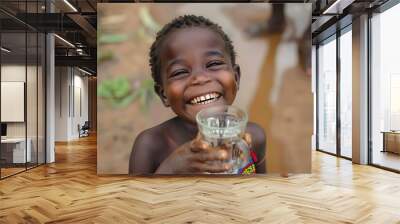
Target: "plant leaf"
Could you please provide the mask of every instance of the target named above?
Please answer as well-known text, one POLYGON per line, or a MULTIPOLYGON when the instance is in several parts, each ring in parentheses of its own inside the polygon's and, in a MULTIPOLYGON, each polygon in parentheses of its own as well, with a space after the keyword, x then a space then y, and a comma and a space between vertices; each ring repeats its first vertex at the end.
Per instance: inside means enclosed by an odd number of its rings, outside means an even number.
POLYGON ((154 20, 147 7, 141 7, 139 10, 139 18, 140 20, 146 28, 155 33, 156 32, 160 29, 160 25, 154 20))
POLYGON ((126 107, 131 103, 133 99, 133 95, 128 95, 119 101, 118 102, 116 105, 118 107, 126 107))
POLYGON ((124 34, 102 34, 99 38, 99 44, 113 44, 122 42, 127 40, 128 39, 128 35, 124 34))
POLYGON ((126 78, 122 77, 115 80, 114 79, 113 88, 114 96, 118 98, 120 98, 124 97, 124 96, 129 94, 131 90, 131 87, 129 82, 126 78))
POLYGON ((99 96, 106 98, 111 98, 112 96, 112 91, 110 87, 109 83, 107 80, 101 83, 100 84, 98 88, 98 92, 97 90, 99 96))

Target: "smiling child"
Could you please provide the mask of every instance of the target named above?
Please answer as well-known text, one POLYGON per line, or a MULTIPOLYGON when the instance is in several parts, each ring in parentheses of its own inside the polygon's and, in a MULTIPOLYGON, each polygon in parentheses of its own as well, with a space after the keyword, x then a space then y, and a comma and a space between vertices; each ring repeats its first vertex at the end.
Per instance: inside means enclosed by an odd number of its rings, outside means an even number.
MULTIPOLYGON (((220 26, 201 16, 185 15, 177 18, 167 24, 159 31, 150 51, 150 64, 153 78, 155 82, 155 90, 166 107, 171 107, 177 116, 158 125, 140 133, 134 142, 129 165, 129 174, 133 175, 144 174, 186 174, 219 173, 229 170, 231 164, 223 162, 228 156, 226 150, 219 148, 212 148, 199 137, 196 122, 196 115, 201 109, 219 105, 232 105, 239 89, 240 77, 240 67, 235 63, 236 56, 231 40, 222 30, 220 26)), ((254 152, 252 168, 245 173, 265 173, 265 152, 266 142, 264 130, 255 123, 248 122, 244 138, 254 152)))

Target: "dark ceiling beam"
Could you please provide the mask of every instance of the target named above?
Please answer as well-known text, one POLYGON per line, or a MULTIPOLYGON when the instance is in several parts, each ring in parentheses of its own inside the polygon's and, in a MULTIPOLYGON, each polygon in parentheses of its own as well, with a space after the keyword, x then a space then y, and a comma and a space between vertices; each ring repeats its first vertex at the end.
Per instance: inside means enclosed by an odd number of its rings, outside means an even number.
POLYGON ((312 34, 312 43, 315 44, 321 43, 323 41, 336 34, 337 30, 339 30, 343 29, 352 23, 353 15, 349 14, 339 19, 335 18, 331 21, 325 24, 324 23, 325 28, 322 29, 317 32, 312 34))
POLYGON ((97 12, 97 10, 89 0, 86 0, 87 4, 92 8, 94 12, 97 12))
POLYGON ((43 32, 54 32, 75 31, 79 31, 83 29, 78 25, 71 19, 66 15, 70 14, 52 13, 40 13, 42 14, 34 13, 22 13, 17 15, 18 19, 43 32))
MULTIPOLYGON (((69 32, 76 31, 83 32, 87 34, 85 40, 90 46, 96 46, 97 44, 96 40, 97 32, 95 27, 97 23, 93 21, 93 13, 83 16, 79 13, 45 13, 41 14, 33 13, 21 13, 17 14, 16 18, 23 23, 27 24, 31 27, 39 31, 44 32, 69 32)), ((10 17, 5 19, 1 19, 1 21, 4 26, 2 26, 2 30, 15 30, 16 23, 10 17)))
POLYGON ((58 66, 66 66, 87 67, 94 71, 96 71, 97 66, 97 62, 96 58, 88 56, 55 56, 55 65, 58 66))
POLYGON ((1 32, 5 32, 9 31, 13 32, 20 31, 25 31, 26 27, 25 25, 15 21, 15 20, 6 18, 8 19, 0 19, 1 27, 1 32))
MULTIPOLYGON (((18 23, 22 25, 25 25, 26 27, 34 30, 35 28, 30 25, 30 24, 26 22, 25 17, 21 18, 15 15, 4 9, 0 7, 0 12, 7 16, 6 18, 9 19, 11 19, 15 21, 15 23, 18 23)), ((3 26, 2 29, 3 31, 3 26)))
MULTIPOLYGON (((74 33, 85 33, 84 37, 79 42, 87 44, 93 47, 97 45, 96 39, 97 33, 96 28, 97 22, 92 20, 97 15, 94 13, 87 13, 83 16, 79 13, 45 13, 41 14, 33 13, 20 13, 15 16, 11 17, 11 16, 1 19, 0 18, 0 22, 2 25, 2 32, 22 30, 25 30, 25 26, 29 26, 32 30, 36 30, 42 32, 60 32, 69 34, 74 33)), ((68 40, 74 40, 74 38, 68 40)))
POLYGON ((81 15, 86 17, 90 16, 91 17, 97 18, 97 12, 80 12, 81 15))
POLYGON ((312 33, 315 33, 328 27, 331 25, 332 25, 333 18, 335 18, 335 16, 320 16, 319 18, 318 16, 316 21, 312 23, 311 28, 312 33), (328 23, 329 22, 331 23, 328 23))
POLYGON ((84 31, 91 35, 91 37, 96 36, 96 29, 97 23, 96 18, 96 13, 39 13, 41 14, 35 13, 20 13, 14 16, 6 11, 3 11, 0 7, 0 12, 7 13, 8 16, 4 18, 0 18, 0 21, 3 25, 1 30, 15 30, 15 26, 22 27, 28 26, 29 28, 38 30, 46 32, 52 32, 75 31, 84 31))
POLYGON ((37 55, 35 54, 27 54, 29 55, 24 54, 25 52, 19 54, 12 51, 13 55, 7 55, 5 58, 3 55, 2 60, 2 65, 12 64, 13 65, 26 65, 24 64, 31 65, 37 65, 37 55))
POLYGON ((96 37, 97 33, 96 28, 93 27, 82 15, 78 14, 68 14, 68 17, 78 25, 89 35, 90 39, 92 39, 96 40, 96 37))
POLYGON ((97 64, 97 62, 95 58, 88 56, 55 56, 56 64, 56 65, 60 66, 62 65, 81 66, 85 66, 95 64, 97 64))

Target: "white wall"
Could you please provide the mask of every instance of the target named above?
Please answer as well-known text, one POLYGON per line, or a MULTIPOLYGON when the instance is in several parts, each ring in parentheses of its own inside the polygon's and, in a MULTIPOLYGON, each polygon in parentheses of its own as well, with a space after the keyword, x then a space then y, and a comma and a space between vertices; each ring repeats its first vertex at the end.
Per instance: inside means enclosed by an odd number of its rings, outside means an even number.
POLYGON ((80 75, 81 73, 78 75, 76 75, 76 71, 75 69, 74 81, 73 86, 74 84, 74 93, 73 91, 74 96, 72 96, 74 100, 74 107, 72 110, 73 119, 71 121, 72 123, 71 128, 72 126, 71 135, 75 138, 77 138, 79 134, 77 128, 78 124, 83 125, 85 121, 88 121, 88 79, 86 76, 84 77, 80 75))
POLYGON ((55 141, 68 141, 68 118, 69 114, 68 112, 69 104, 68 102, 69 98, 68 94, 69 90, 68 90, 70 82, 69 69, 68 67, 56 67, 55 70, 55 141))
MULTIPOLYGON (((26 75, 26 71, 30 74, 33 72, 37 73, 36 72, 36 67, 30 66, 25 67, 25 65, 14 65, 11 64, 7 65, 2 65, 1 68, 1 81, 13 81, 24 82, 26 83, 25 77, 26 75)), ((7 136, 10 137, 25 137, 25 126, 26 126, 25 122, 8 122, 7 125, 7 136)), ((36 92, 34 93, 27 93, 28 97, 36 97, 36 92)), ((30 117, 28 117, 28 121, 34 120, 30 117)), ((2 110, 6 110, 8 108, 1 108, 2 110)), ((31 127, 31 125, 28 126, 31 127)), ((30 115, 29 113, 28 116, 30 115)))
POLYGON ((88 119, 88 78, 82 75, 85 75, 75 68, 67 67, 56 67, 56 76, 55 107, 55 121, 56 125, 55 141, 67 141, 79 138, 78 128, 78 124, 83 125, 88 119), (81 114, 79 108, 80 104, 81 106, 81 114))

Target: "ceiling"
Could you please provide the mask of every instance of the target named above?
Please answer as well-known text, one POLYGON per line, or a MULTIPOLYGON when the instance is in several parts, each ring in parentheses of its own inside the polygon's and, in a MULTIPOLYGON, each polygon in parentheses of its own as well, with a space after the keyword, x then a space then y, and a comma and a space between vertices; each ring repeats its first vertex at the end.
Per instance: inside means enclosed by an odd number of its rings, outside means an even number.
POLYGON ((25 62, 25 55, 28 59, 36 57, 36 51, 40 50, 43 46, 42 44, 37 45, 36 35, 45 32, 51 32, 56 34, 55 43, 56 65, 69 66, 79 66, 96 74, 96 62, 97 58, 96 53, 97 1, 95 0, 47 0, 47 5, 45 0, 0 0, 0 23, 2 34, 2 46, 12 50, 2 59, 16 62, 21 61, 25 62), (27 38, 25 38, 25 32, 27 32, 27 38))
POLYGON ((312 33, 313 44, 319 43, 321 41, 327 38, 333 34, 338 30, 342 29, 352 23, 352 19, 364 13, 371 12, 388 1, 388 0, 322 0, 318 0, 313 3, 313 10, 312 25, 311 29, 312 33))
MULTIPOLYGON (((89 70, 96 72, 96 62, 97 58, 96 54, 97 44, 96 38, 97 32, 97 3, 140 2, 136 0, 47 0, 47 6, 45 0, 0 0, 0 24, 2 32, 2 45, 13 50, 8 56, 18 58, 28 53, 28 59, 30 55, 36 52, 36 40, 33 35, 28 35, 27 41, 25 38, 25 31, 32 32, 55 32, 60 38, 55 38, 56 65, 80 66, 89 70), (25 40, 29 47, 25 50, 25 40), (66 40, 69 44, 62 40, 66 40)), ((270 0, 271 3, 293 2, 302 3, 312 3, 312 32, 313 40, 317 40, 331 34, 328 32, 335 32, 335 24, 340 20, 347 16, 353 16, 379 6, 388 1, 386 0, 291 0, 287 1, 279 0, 270 0)), ((213 0, 200 0, 203 1, 213 2, 213 0)), ((242 3, 245 0, 235 0, 242 3)), ((266 2, 256 0, 254 2, 266 2)), ((166 2, 162 0, 156 2, 166 2)))

